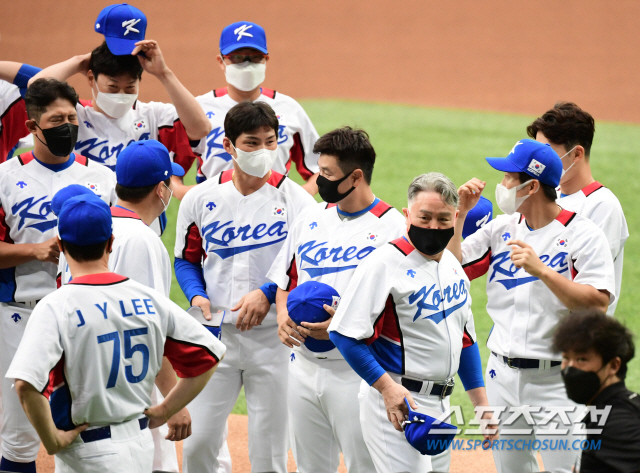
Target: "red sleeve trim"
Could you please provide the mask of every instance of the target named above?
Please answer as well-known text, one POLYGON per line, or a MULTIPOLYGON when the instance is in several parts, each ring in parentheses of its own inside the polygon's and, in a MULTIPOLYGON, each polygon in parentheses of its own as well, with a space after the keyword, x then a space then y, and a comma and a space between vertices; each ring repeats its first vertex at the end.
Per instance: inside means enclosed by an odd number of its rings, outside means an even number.
POLYGON ((218 357, 207 348, 203 346, 188 342, 167 337, 164 346, 164 355, 168 358, 177 374, 180 378, 189 378, 196 377, 208 371, 216 365, 219 361, 218 357))
POLYGON ((291 291, 297 287, 298 279, 297 269, 295 255, 292 259, 289 267, 286 273, 289 278, 289 283, 287 284, 286 291, 291 291))
POLYGON ((416 249, 403 237, 397 239, 390 242, 390 244, 400 251, 400 252, 406 256, 408 255, 416 249))
POLYGON ((221 97, 228 94, 228 90, 227 87, 223 87, 223 88, 214 89, 213 92, 214 97, 221 97))
POLYGON ((73 153, 75 158, 74 159, 77 163, 84 166, 88 166, 88 162, 89 162, 88 158, 79 154, 73 153))
POLYGON ((305 151, 301 141, 300 134, 295 132, 293 139, 294 144, 290 150, 290 159, 287 165, 287 169, 289 169, 292 161, 295 163, 297 171, 305 181, 309 179, 314 173, 307 168, 304 158, 305 158, 305 151))
POLYGON ((24 166, 35 159, 35 156, 32 151, 21 154, 18 157, 19 162, 24 166))
POLYGON ((182 259, 195 264, 201 264, 204 254, 204 250, 202 246, 202 239, 198 228, 195 223, 191 223, 188 228, 185 238, 185 243, 182 254, 182 259))
POLYGON ((92 274, 72 279, 69 284, 93 285, 100 286, 107 285, 111 285, 116 284, 129 279, 124 276, 114 273, 108 272, 110 273, 104 273, 92 274))
POLYGON ((523 221, 524 217, 521 213, 518 221, 518 223, 521 223, 523 221))
POLYGON ((466 323, 464 327, 463 340, 463 349, 473 345, 475 342, 471 336, 467 329, 466 325, 466 323))
POLYGON ((62 280, 62 273, 58 273, 56 277, 56 287, 59 289, 62 285, 61 278, 62 280))
POLYGON ((386 203, 380 200, 370 211, 372 214, 379 218, 380 218, 390 210, 393 208, 393 207, 386 203))
POLYGON ((374 333, 370 338, 366 339, 366 344, 370 345, 381 335, 401 345, 403 341, 396 309, 395 303, 392 296, 389 295, 385 304, 385 307, 383 311, 379 316, 374 325, 374 333))
POLYGON ((49 381, 42 394, 49 400, 51 395, 57 388, 66 383, 64 375, 64 363, 65 359, 64 353, 59 361, 49 373, 49 381))
POLYGON ((84 100, 80 99, 79 102, 80 105, 84 107, 92 107, 92 101, 90 100, 84 100))
POLYGON ((124 218, 128 218, 140 220, 142 219, 134 212, 130 210, 121 207, 117 207, 115 206, 110 208, 112 217, 124 218))
POLYGON ((4 208, 0 206, 0 241, 7 243, 14 243, 10 235, 10 228, 6 222, 6 214, 4 208))
POLYGON ((5 111, 0 118, 0 162, 4 162, 8 154, 20 140, 22 138, 29 135, 29 131, 25 124, 28 119, 25 103, 22 97, 18 97, 5 111))
POLYGON ((555 220, 559 221, 562 224, 566 227, 575 217, 576 213, 563 209, 562 210, 555 220))
POLYGON ((491 257, 491 248, 489 248, 484 255, 476 260, 462 266, 469 279, 472 280, 477 278, 485 274, 488 270, 490 265, 491 257))
POLYGON ((267 183, 271 185, 276 188, 279 188, 285 180, 287 176, 278 173, 272 170, 271 175, 268 180, 267 183))
POLYGON ((169 151, 174 153, 173 161, 181 166, 185 171, 185 173, 189 171, 193 163, 197 158, 193 151, 186 131, 181 121, 177 118, 171 126, 163 126, 158 128, 158 141, 165 145, 169 151))
POLYGON ((229 170, 224 171, 220 174, 219 183, 219 184, 223 184, 232 180, 233 174, 233 168, 229 170))
POLYGON ((575 263, 577 261, 572 259, 571 270, 571 277, 572 281, 575 280, 575 279, 579 272, 577 268, 576 270, 575 263))
POLYGON ((267 96, 268 98, 275 99, 276 93, 276 91, 275 90, 262 87, 261 88, 261 94, 267 96))
POLYGON ((596 181, 583 188, 582 190, 583 194, 587 197, 596 191, 604 187, 601 183, 600 183, 596 181))

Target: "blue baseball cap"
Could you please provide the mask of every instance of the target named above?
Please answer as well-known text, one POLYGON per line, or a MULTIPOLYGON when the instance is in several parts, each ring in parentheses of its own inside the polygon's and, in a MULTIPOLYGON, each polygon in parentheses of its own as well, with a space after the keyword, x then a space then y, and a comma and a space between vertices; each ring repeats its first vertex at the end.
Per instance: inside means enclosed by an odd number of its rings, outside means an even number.
POLYGON ((559 185, 563 167, 560 159, 556 152, 551 148, 549 144, 544 144, 531 139, 522 139, 515 144, 508 156, 504 158, 494 157, 487 157, 486 160, 494 169, 505 172, 523 172, 544 184, 555 187, 559 185))
MULTIPOLYGON (((287 308, 290 318, 299 326, 302 322, 317 323, 323 322, 329 319, 330 315, 323 307, 324 304, 336 308, 340 298, 339 293, 332 287, 324 283, 313 281, 308 281, 294 288, 290 293, 287 300, 287 308)), ((330 340, 318 340, 312 337, 306 337, 305 346, 310 350, 314 352, 326 352, 336 347, 330 340)))
POLYGON ((165 180, 173 175, 182 176, 186 173, 181 166, 171 161, 169 152, 163 144, 155 140, 144 140, 134 142, 128 145, 118 156, 116 164, 116 173, 117 183, 123 187, 134 188, 149 186, 157 184, 165 180))
POLYGON ((122 4, 115 4, 104 8, 100 13, 95 24, 95 31, 104 35, 109 50, 115 55, 130 55, 135 47, 135 43, 145 39, 147 23, 146 17, 142 11, 130 5, 124 3, 122 4))
POLYGON ((419 411, 412 410, 406 398, 405 402, 409 411, 408 419, 404 423, 404 429, 405 437, 410 444, 423 455, 436 455, 446 450, 449 446, 457 432, 457 428, 450 424, 436 420, 442 414, 434 409, 425 407, 421 407, 419 411))
POLYGON ((100 243, 109 239, 112 234, 112 218, 109 206, 103 201, 96 196, 84 195, 79 195, 68 200, 63 204, 58 217, 58 236, 62 241, 81 246, 85 246, 100 243))
POLYGON ((61 208, 66 201, 74 197, 81 195, 90 195, 98 198, 94 192, 88 188, 79 184, 72 184, 61 189, 56 193, 51 202, 51 209, 54 215, 58 216, 60 212, 61 208))
POLYGON ((462 235, 465 239, 492 220, 493 212, 492 202, 483 196, 480 196, 480 198, 476 205, 468 212, 463 228, 462 235))
POLYGON ((224 28, 220 38, 220 50, 222 55, 226 55, 238 49, 245 48, 252 48, 260 51, 265 54, 268 54, 265 31, 261 26, 251 22, 236 22, 224 28))

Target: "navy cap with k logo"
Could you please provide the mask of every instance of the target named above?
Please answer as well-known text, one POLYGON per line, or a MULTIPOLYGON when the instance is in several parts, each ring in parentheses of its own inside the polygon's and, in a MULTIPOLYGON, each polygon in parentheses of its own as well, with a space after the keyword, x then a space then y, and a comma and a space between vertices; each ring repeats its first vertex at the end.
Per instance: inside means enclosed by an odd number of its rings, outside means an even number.
POLYGON ((146 31, 147 23, 146 17, 142 11, 130 5, 125 3, 121 4, 115 4, 104 8, 100 13, 95 24, 95 31, 104 35, 109 50, 115 55, 130 55, 135 47, 135 43, 144 40, 146 31))
POLYGON ((505 172, 523 172, 544 184, 555 187, 559 185, 562 172, 562 163, 557 153, 551 148, 549 144, 544 144, 531 139, 522 139, 515 144, 508 156, 503 158, 493 157, 487 157, 486 160, 494 169, 505 172))

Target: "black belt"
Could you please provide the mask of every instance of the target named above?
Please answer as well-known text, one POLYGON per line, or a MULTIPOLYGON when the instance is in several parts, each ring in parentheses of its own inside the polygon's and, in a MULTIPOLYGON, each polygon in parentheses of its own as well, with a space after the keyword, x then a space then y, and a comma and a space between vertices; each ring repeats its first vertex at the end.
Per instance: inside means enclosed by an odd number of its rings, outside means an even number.
MULTIPOLYGON (((540 360, 536 359, 518 358, 511 358, 504 356, 499 355, 493 352, 491 353, 500 359, 503 359, 504 363, 511 368, 516 369, 538 369, 540 366, 540 360)), ((550 361, 550 367, 553 367, 561 365, 561 361, 550 361)))
MULTIPOLYGON (((84 443, 88 443, 105 439, 111 438, 111 426, 105 426, 98 428, 84 431, 79 434, 84 442, 84 443)), ((149 420, 147 416, 138 420, 140 426, 140 430, 147 429, 149 420)))
MULTIPOLYGON (((427 394, 440 396, 442 399, 452 394, 454 387, 453 381, 449 384, 433 384, 431 391, 427 394)), ((408 390, 413 392, 420 393, 425 382, 406 378, 402 377, 401 380, 401 384, 408 390)))

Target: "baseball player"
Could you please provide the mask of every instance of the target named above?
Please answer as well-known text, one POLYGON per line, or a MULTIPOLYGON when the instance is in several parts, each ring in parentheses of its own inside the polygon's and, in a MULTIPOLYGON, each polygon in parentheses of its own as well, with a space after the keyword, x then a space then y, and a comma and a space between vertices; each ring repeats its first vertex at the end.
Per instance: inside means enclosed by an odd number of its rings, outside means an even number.
POLYGON ((143 285, 108 270, 109 253, 113 242, 111 213, 109 207, 95 196, 76 196, 63 204, 59 217, 57 242, 66 256, 74 277, 70 284, 44 297, 35 309, 7 375, 8 379, 15 380, 16 389, 27 416, 35 428, 49 454, 56 454, 56 472, 151 472, 153 459, 152 436, 148 429, 160 426, 179 411, 205 386, 225 352, 224 345, 166 297, 143 285), (160 405, 150 407, 153 384, 165 354, 181 378, 160 405))
POLYGON ((72 152, 77 135, 78 121, 76 110, 77 95, 71 86, 53 79, 44 79, 33 82, 26 94, 25 103, 29 119, 25 124, 36 141, 33 151, 0 164, 0 331, 2 339, 0 351, 0 363, 4 412, 4 423, 2 429, 2 457, 0 471, 27 471, 25 464, 32 464, 34 469, 40 443, 36 433, 25 416, 11 383, 4 376, 15 353, 30 315, 37 302, 56 288, 55 278, 59 252, 55 239, 56 218, 51 211, 51 200, 58 190, 74 183, 89 187, 107 203, 115 203, 115 178, 112 172, 101 165, 72 152))
POLYGON ((355 271, 328 330, 331 338, 352 368, 366 383, 361 384, 359 397, 361 426, 365 441, 378 473, 409 472, 427 472, 432 470, 431 457, 423 455, 408 443, 403 433, 403 425, 408 413, 406 401, 414 408, 431 408, 440 413, 448 412, 450 395, 454 388, 454 376, 457 371, 474 406, 488 406, 482 373, 482 366, 476 338, 469 291, 469 281, 457 259, 445 248, 454 233, 458 199, 456 187, 447 177, 439 173, 430 173, 416 177, 408 189, 408 208, 402 209, 406 219, 406 234, 372 253, 355 271))
POLYGON ((403 219, 399 212, 373 194, 370 187, 376 154, 365 131, 344 127, 325 134, 315 143, 314 152, 320 154, 318 184, 320 196, 326 201, 310 208, 296 221, 267 276, 277 284, 278 334, 282 343, 293 350, 289 371, 288 403, 294 455, 300 473, 334 472, 338 469, 340 451, 343 455, 349 473, 372 472, 374 467, 364 442, 359 422, 358 394, 360 378, 350 367, 336 348, 318 354, 304 345, 305 337, 328 340, 327 328, 330 322, 296 325, 288 315, 286 307, 289 292, 299 284, 311 280, 322 282, 332 287, 340 294, 344 293, 356 267, 377 248, 401 236, 403 219))
POLYGON ((217 471, 219 461, 216 457, 225 437, 225 422, 244 384, 249 417, 249 456, 253 472, 287 472, 287 409, 286 396, 288 351, 278 342, 275 311, 272 305, 276 291, 266 278, 267 272, 302 209, 314 205, 314 199, 298 185, 283 175, 272 170, 277 153, 278 121, 274 111, 263 101, 240 103, 230 109, 225 118, 223 147, 233 158, 234 168, 223 172, 188 192, 181 204, 178 216, 175 251, 175 270, 177 279, 191 305, 200 308, 205 319, 212 319, 211 314, 225 314, 220 336, 228 348, 228 355, 217 373, 218 383, 208 385, 189 406, 190 412, 197 412, 192 424, 193 435, 184 442, 184 472, 200 473, 217 471))
POLYGON ((623 268, 624 246, 629 234, 625 216, 619 201, 613 192, 593 178, 590 165, 590 152, 595 130, 595 123, 592 116, 572 102, 562 102, 557 104, 527 127, 527 132, 531 138, 550 145, 561 157, 563 165, 558 205, 568 210, 574 211, 594 222, 606 235, 614 262, 616 285, 616 299, 608 308, 607 313, 613 316, 620 297, 623 268))
MULTIPOLYGON (((232 157, 223 147, 225 115, 232 106, 243 101, 262 101, 270 105, 278 115, 278 153, 273 169, 280 174, 287 175, 293 162, 306 183, 303 187, 312 195, 318 193, 315 181, 318 170, 317 163, 317 155, 313 153, 313 146, 319 135, 303 108, 292 98, 274 90, 262 87, 265 77, 265 71, 269 58, 264 28, 254 23, 248 22, 236 22, 224 28, 221 34, 217 59, 219 66, 225 73, 227 87, 215 89, 196 98, 204 110, 211 123, 211 131, 195 150, 198 156, 198 170, 197 181, 201 182, 232 168, 232 157)), ((179 199, 188 187, 181 189, 176 187, 176 195, 179 199)))
MULTIPOLYGON (((533 440, 566 440, 570 446, 576 437, 572 425, 563 426, 554 432, 552 426, 530 425, 525 420, 529 416, 539 425, 548 414, 550 407, 576 406, 568 399, 560 374, 561 354, 553 352, 551 336, 558 322, 571 311, 583 308, 596 308, 604 311, 615 298, 615 282, 613 262, 606 238, 600 229, 588 219, 557 206, 555 190, 561 178, 562 162, 551 146, 527 139, 519 140, 506 158, 486 158, 493 168, 504 172, 504 178, 495 191, 497 204, 504 213, 460 243, 460 238, 452 238, 449 247, 462 263, 469 280, 487 273, 487 310, 494 324, 486 345, 491 351, 486 374, 489 405, 523 409, 529 405, 528 416, 502 412, 500 422, 513 421, 508 427, 499 429, 502 438, 530 445, 533 440)), ((498 473, 512 473, 538 471, 536 455, 532 448, 492 449, 498 473)), ((459 189, 460 201, 456 235, 460 236, 467 212, 476 202, 485 186, 484 182, 474 178, 459 189)), ((559 449, 542 449, 540 453, 546 470, 569 473, 579 452, 559 449)), ((575 410, 567 414, 574 423, 578 414, 575 410)))

